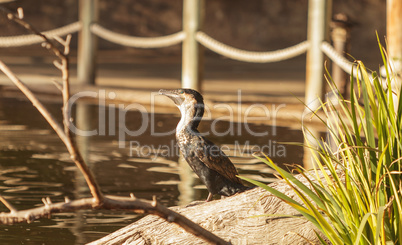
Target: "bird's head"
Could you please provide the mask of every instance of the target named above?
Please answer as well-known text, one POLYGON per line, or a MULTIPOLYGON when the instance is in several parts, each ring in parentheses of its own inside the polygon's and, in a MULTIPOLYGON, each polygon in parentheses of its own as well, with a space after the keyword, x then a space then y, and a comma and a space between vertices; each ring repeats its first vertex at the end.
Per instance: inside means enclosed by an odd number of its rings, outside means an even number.
POLYGON ((184 104, 189 105, 194 104, 192 105, 200 104, 204 104, 204 102, 201 94, 196 91, 192 89, 185 89, 179 88, 181 89, 177 89, 167 90, 163 89, 159 90, 159 94, 164 95, 168 97, 179 107, 184 103, 184 104))
POLYGON ((168 97, 174 102, 176 106, 180 107, 182 104, 189 105, 195 105, 199 104, 199 105, 203 104, 203 98, 201 94, 195 90, 191 89, 181 89, 167 90, 161 89, 160 91, 159 89, 159 94, 164 95, 168 97))
POLYGON ((181 89, 167 90, 161 89, 158 94, 164 95, 170 98, 180 110, 182 115, 183 120, 189 122, 191 121, 191 125, 197 127, 204 113, 204 104, 202 95, 198 92, 192 89, 181 89))

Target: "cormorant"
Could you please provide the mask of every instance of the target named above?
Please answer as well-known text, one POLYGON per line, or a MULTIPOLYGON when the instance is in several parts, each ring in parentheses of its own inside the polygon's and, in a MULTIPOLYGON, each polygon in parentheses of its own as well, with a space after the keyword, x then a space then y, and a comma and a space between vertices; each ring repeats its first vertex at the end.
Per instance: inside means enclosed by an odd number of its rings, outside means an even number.
POLYGON ((219 194, 225 196, 230 196, 250 188, 243 185, 238 177, 238 173, 233 164, 217 145, 202 136, 197 129, 204 113, 204 104, 202 95, 193 89, 185 89, 165 90, 161 89, 159 93, 170 98, 180 110, 181 114, 181 119, 176 128, 176 139, 181 152, 192 169, 206 186, 209 192, 208 197, 206 201, 211 201, 214 194, 219 194))

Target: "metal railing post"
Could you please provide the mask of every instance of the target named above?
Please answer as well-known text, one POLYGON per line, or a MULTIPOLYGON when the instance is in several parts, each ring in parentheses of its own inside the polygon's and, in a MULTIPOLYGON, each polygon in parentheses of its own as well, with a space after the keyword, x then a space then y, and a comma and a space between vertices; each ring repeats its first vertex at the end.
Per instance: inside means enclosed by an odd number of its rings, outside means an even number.
POLYGON ((78 40, 77 67, 77 78, 80 84, 95 84, 95 61, 97 45, 97 39, 95 35, 91 33, 90 27, 91 23, 98 21, 98 0, 79 0, 79 18, 83 28, 79 31, 78 40))
POLYGON ((306 81, 305 102, 309 107, 309 108, 314 110, 318 108, 320 104, 319 103, 318 98, 322 99, 323 93, 324 58, 324 54, 321 50, 321 46, 322 42, 328 39, 328 33, 329 13, 331 12, 332 0, 309 0, 308 15, 307 39, 309 42, 310 46, 307 52, 306 65, 306 81))
POLYGON ((204 10, 204 0, 183 0, 183 29, 186 35, 186 36, 183 42, 182 51, 182 88, 191 88, 200 91, 201 87, 202 73, 202 65, 203 55, 202 48, 196 39, 196 33, 201 29, 204 10))

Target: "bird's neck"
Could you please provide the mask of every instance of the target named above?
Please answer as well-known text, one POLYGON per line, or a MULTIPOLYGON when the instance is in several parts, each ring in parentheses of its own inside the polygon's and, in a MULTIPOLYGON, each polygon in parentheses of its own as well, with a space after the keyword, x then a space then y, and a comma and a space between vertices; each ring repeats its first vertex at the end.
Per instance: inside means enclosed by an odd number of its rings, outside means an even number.
POLYGON ((176 135, 182 134, 186 133, 195 134, 199 133, 197 128, 202 118, 204 112, 203 105, 204 104, 183 104, 179 106, 179 107, 181 114, 181 119, 177 126, 176 131, 176 135))

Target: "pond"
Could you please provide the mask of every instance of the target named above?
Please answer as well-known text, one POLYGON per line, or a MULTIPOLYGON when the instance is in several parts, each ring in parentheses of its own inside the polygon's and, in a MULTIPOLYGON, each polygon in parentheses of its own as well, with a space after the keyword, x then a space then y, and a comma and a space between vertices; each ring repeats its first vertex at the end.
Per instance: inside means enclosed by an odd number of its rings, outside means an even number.
MULTIPOLYGON (((77 139, 84 157, 87 161, 104 193, 114 195, 128 196, 133 192, 137 198, 151 199, 154 195, 163 205, 172 206, 205 199, 208 193, 205 188, 190 170, 186 163, 179 159, 174 132, 180 116, 178 111, 157 112, 150 114, 135 109, 122 112, 117 105, 97 105, 86 102, 79 102, 71 114, 77 117, 73 124, 79 129, 77 139)), ((31 104, 23 99, 7 98, 2 96, 0 100, 0 193, 19 210, 41 206, 43 197, 50 197, 53 202, 62 202, 67 196, 70 200, 91 196, 81 174, 70 160, 67 152, 61 141, 31 104)), ((206 136, 220 146, 235 164, 240 174, 267 183, 274 180, 273 171, 250 154, 257 149, 268 153, 276 163, 303 163, 303 148, 293 145, 286 145, 279 142, 303 142, 303 136, 301 131, 279 126, 274 127, 259 123, 238 123, 222 120, 204 120, 200 126, 200 131, 207 133, 213 128, 217 133, 206 136)), ((84 244, 104 236, 142 217, 136 213, 98 210, 84 210, 76 212, 55 214, 49 219, 37 220, 30 224, 0 225, 0 244, 84 244)), ((61 103, 52 101, 44 103, 55 116, 60 114, 61 103)), ((0 212, 8 212, 4 205, 0 205, 0 212)))

